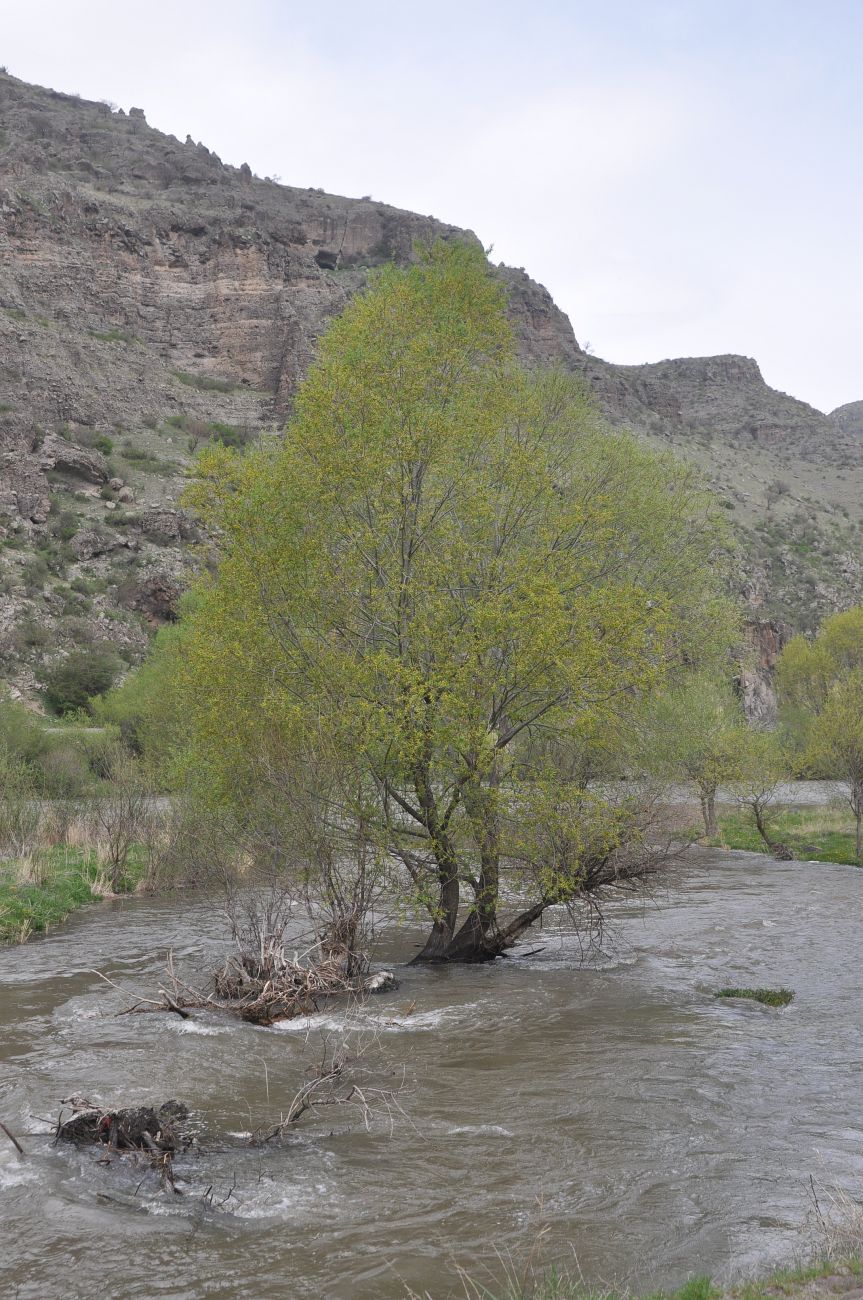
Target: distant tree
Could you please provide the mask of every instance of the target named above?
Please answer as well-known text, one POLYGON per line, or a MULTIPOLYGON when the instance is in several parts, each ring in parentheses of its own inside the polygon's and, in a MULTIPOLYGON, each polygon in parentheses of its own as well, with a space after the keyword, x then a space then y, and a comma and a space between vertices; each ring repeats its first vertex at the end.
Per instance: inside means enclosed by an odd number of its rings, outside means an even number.
POLYGON ((863 764, 863 670, 856 669, 831 686, 823 706, 810 720, 807 730, 806 760, 814 769, 828 772, 844 785, 847 799, 855 820, 855 856, 857 863, 863 865, 863 764))
POLYGON ((776 839, 773 827, 773 815, 784 784, 792 770, 780 734, 749 728, 740 738, 741 742, 736 771, 731 781, 731 789, 740 807, 751 820, 766 847, 777 857, 786 858, 793 856, 787 846, 776 839))
POLYGON ((686 674, 658 699, 647 718, 645 749, 645 761, 668 780, 678 779, 691 784, 698 795, 706 836, 717 836, 716 797, 721 785, 728 785, 740 776, 742 756, 747 741, 748 727, 730 682, 704 671, 686 674))
POLYGON ((111 652, 81 650, 72 653, 53 667, 47 677, 45 695, 46 702, 52 711, 61 716, 88 708, 91 697, 102 694, 110 688, 119 671, 118 659, 111 652))
POLYGON ((853 673, 863 670, 863 607, 855 607, 826 619, 813 640, 799 634, 791 639, 782 651, 776 666, 776 679, 782 724, 788 735, 789 743, 800 769, 827 776, 832 774, 826 769, 813 766, 816 752, 811 748, 809 734, 814 722, 826 708, 832 692, 853 673))

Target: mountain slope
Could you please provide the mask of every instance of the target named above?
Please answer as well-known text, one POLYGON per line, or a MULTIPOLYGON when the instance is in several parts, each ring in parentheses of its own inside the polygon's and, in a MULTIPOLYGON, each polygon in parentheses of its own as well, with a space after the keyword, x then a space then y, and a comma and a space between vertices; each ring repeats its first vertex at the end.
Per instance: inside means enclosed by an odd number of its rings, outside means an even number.
MULTIPOLYGON (((204 146, 150 129, 139 109, 125 113, 0 75, 0 533, 0 670, 27 695, 38 691, 52 662, 72 649, 110 642, 131 663, 144 651, 150 626, 171 616, 188 575, 194 528, 176 505, 187 466, 200 443, 213 437, 239 444, 280 427, 321 332, 379 263, 408 260, 418 237, 476 238, 434 219, 375 202, 286 187, 225 165, 204 146)), ((548 292, 522 272, 501 266, 522 353, 529 362, 557 362, 584 375, 611 420, 698 462, 722 495, 743 540, 739 586, 757 614, 809 627, 822 613, 861 598, 860 529, 863 504, 863 444, 860 425, 841 411, 831 418, 766 386, 754 361, 731 356, 620 367, 586 354, 548 292)))

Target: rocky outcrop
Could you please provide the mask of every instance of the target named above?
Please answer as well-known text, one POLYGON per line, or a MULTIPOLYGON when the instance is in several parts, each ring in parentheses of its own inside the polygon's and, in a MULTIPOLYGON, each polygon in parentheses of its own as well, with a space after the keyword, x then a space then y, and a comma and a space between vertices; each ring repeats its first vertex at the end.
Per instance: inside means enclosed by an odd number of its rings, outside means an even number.
POLYGON ((774 682, 775 665, 783 648, 793 634, 793 628, 788 624, 775 620, 753 620, 746 623, 745 632, 751 652, 739 678, 739 689, 745 712, 750 721, 765 727, 773 726, 776 720, 777 704, 774 682))
POLYGON ((837 408, 832 412, 830 418, 845 433, 856 439, 863 441, 863 401, 856 401, 837 408))
POLYGON ((40 468, 44 471, 55 470, 97 484, 107 483, 109 475, 107 460, 99 451, 79 446, 60 437, 47 437, 40 448, 39 459, 40 468))

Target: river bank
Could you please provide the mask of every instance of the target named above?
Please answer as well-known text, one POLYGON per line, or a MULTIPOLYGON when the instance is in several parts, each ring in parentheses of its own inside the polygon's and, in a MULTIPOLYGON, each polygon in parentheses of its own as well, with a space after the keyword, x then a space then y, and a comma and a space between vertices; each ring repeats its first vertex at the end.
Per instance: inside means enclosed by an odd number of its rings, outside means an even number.
MULTIPOLYGON (((775 1270, 759 1278, 745 1281, 731 1287, 716 1285, 709 1276, 694 1276, 676 1290, 651 1292, 644 1300, 832 1300, 839 1296, 852 1300, 863 1299, 863 1258, 856 1254, 840 1257, 824 1257, 805 1264, 775 1270)), ((511 1268, 502 1284, 489 1286, 472 1279, 465 1279, 466 1300, 635 1300, 631 1292, 609 1289, 589 1290, 582 1281, 565 1270, 553 1270, 537 1278, 530 1278, 511 1268)), ((410 1291, 408 1300, 426 1300, 410 1291)))
MULTIPOLYGON (((778 805, 770 811, 769 832, 772 840, 788 847, 798 860, 859 866, 856 857, 855 829, 853 817, 847 806, 817 805, 806 807, 798 803, 793 805, 778 805)), ((711 847, 733 849, 770 855, 771 851, 758 832, 751 817, 739 811, 719 813, 719 834, 706 842, 711 847)))
POLYGON ((130 852, 121 876, 121 895, 110 890, 104 858, 95 850, 62 845, 49 849, 39 848, 18 859, 0 864, 0 944, 22 944, 35 935, 44 934, 62 923, 74 912, 97 902, 131 893, 140 883, 145 871, 143 850, 138 845, 130 852))

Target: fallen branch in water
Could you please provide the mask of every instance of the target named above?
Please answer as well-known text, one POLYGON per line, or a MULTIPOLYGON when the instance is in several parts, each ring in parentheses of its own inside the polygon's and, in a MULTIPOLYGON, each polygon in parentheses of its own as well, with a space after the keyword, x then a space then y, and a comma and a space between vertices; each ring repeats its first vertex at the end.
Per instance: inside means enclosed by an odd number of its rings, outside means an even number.
POLYGON ((0 1128, 16 1149, 20 1156, 24 1156, 25 1152, 22 1146, 18 1140, 4 1123, 0 1120, 0 1128))
POLYGON ((251 1145, 263 1145, 285 1135, 308 1112, 316 1108, 334 1106, 351 1106, 360 1112, 365 1129, 369 1130, 376 1115, 384 1114, 392 1132, 396 1116, 407 1119, 398 1097, 406 1083, 406 1071, 403 1066, 396 1087, 384 1088, 366 1081, 370 1071, 362 1064, 363 1060, 378 1043, 378 1035, 374 1033, 351 1045, 353 1049, 349 1054, 344 1038, 336 1039, 329 1035, 324 1035, 321 1059, 306 1072, 311 1076, 297 1091, 278 1124, 255 1131, 250 1139, 251 1145))

